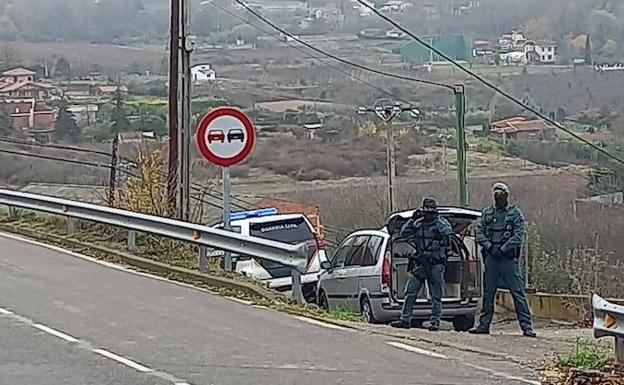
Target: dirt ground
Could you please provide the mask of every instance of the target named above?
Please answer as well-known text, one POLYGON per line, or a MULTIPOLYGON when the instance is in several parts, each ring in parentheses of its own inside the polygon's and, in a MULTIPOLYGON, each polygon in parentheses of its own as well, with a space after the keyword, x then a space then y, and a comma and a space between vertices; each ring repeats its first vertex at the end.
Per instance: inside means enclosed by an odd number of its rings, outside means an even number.
MULTIPOLYGON (((564 325, 548 320, 534 319, 534 326, 538 335, 537 339, 523 337, 513 314, 499 314, 492 327, 492 334, 488 336, 476 336, 465 333, 453 332, 451 324, 443 323, 443 330, 437 333, 432 333, 424 329, 397 330, 385 325, 370 325, 364 326, 370 331, 399 339, 402 342, 443 355, 450 359, 457 360, 478 370, 490 372, 493 376, 506 377, 510 380, 520 378, 522 382, 539 384, 538 369, 558 355, 563 355, 572 352, 578 340, 593 340, 591 329, 582 329, 564 325)), ((600 341, 610 347, 610 341, 600 341)))

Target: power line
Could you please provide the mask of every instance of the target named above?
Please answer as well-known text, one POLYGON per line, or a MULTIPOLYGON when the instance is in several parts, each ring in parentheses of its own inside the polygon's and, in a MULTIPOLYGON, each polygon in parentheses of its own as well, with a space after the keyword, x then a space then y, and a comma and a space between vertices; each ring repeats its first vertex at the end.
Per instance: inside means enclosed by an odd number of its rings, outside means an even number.
POLYGON ((233 0, 237 3, 266 24, 270 26, 274 29, 289 37, 312 50, 339 62, 358 68, 365 71, 392 78, 420 83, 434 86, 443 87, 454 91, 454 87, 450 85, 442 83, 391 73, 375 69, 347 60, 318 48, 310 44, 291 34, 275 24, 251 8, 241 0, 233 0))
MULTIPOLYGON (((285 44, 311 58, 319 61, 338 72, 339 72, 353 79, 378 91, 394 98, 398 98, 396 95, 350 73, 335 65, 330 62, 312 54, 298 46, 287 41, 283 41, 285 44)), ((281 41, 279 34, 274 33, 246 20, 240 16, 213 2, 208 3, 219 9, 225 13, 266 34, 273 37, 277 40, 281 41)))
POLYGON ((69 146, 53 144, 46 144, 19 139, 13 138, 4 137, 0 137, 0 142, 13 143, 13 144, 24 145, 33 147, 54 148, 52 149, 66 150, 86 153, 106 156, 110 157, 111 153, 106 152, 97 150, 88 149, 80 147, 69 146))
MULTIPOLYGON (((389 17, 383 14, 363 0, 355 0, 359 3, 369 9, 378 16, 412 38, 419 43, 432 51, 464 72, 477 80, 504 97, 509 100, 520 106, 524 109, 531 112, 537 116, 578 140, 588 145, 609 158, 623 165, 624 165, 624 160, 614 155, 577 134, 573 132, 566 127, 543 114, 527 104, 516 98, 512 95, 493 84, 471 70, 465 67, 432 45, 428 43, 423 39, 406 29, 389 17)), ((238 2, 241 0, 234 0, 238 2)))
POLYGON ((75 164, 93 167, 103 168, 110 169, 112 165, 108 164, 96 163, 92 162, 61 158, 46 155, 27 153, 16 151, 1 149, 0 148, 0 152, 3 153, 15 155, 20 156, 31 157, 41 159, 58 161, 75 164))

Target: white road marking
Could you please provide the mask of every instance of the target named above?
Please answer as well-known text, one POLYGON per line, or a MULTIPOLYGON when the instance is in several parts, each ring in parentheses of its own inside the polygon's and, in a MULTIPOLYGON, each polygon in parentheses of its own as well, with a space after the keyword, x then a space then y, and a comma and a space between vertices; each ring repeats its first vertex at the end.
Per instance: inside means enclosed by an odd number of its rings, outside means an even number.
POLYGON ((479 370, 489 373, 497 377, 503 378, 509 380, 521 382, 532 385, 541 385, 541 382, 520 377, 512 375, 502 372, 498 371, 488 368, 476 365, 466 362, 462 362, 463 365, 479 370))
POLYGON ((252 305, 253 303, 253 301, 249 301, 247 300, 241 299, 234 297, 226 296, 225 298, 232 301, 246 305, 252 305))
POLYGON ((349 329, 341 326, 328 323, 309 318, 301 316, 294 316, 294 318, 307 323, 318 326, 336 330, 351 330, 349 329))
POLYGON ((96 353, 125 365, 134 369, 140 372, 147 373, 155 371, 150 368, 144 366, 130 359, 118 355, 103 349, 92 349, 92 352, 96 353))
POLYGON ((79 342, 79 340, 69 335, 41 324, 32 324, 32 326, 42 331, 62 339, 68 342, 75 343, 79 342))
POLYGON ((387 341, 386 344, 391 346, 411 352, 431 357, 435 358, 444 359, 449 359, 449 357, 442 354, 437 353, 416 347, 412 345, 404 344, 399 342, 393 341, 387 341))
POLYGON ((14 315, 14 313, 8 310, 1 308, 0 309, 0 314, 5 315, 14 315))

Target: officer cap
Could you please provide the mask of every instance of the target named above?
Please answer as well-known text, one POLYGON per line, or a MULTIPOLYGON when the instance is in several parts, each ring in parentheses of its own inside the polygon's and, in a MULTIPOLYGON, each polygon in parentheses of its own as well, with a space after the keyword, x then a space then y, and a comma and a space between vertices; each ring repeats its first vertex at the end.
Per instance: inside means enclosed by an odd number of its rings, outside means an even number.
POLYGON ((425 198, 424 200, 423 198, 423 203, 422 207, 423 211, 437 211, 437 203, 435 199, 431 198, 425 198))
POLYGON ((510 193, 510 189, 506 184, 501 182, 498 182, 493 185, 493 191, 501 191, 507 194, 508 196, 510 193))

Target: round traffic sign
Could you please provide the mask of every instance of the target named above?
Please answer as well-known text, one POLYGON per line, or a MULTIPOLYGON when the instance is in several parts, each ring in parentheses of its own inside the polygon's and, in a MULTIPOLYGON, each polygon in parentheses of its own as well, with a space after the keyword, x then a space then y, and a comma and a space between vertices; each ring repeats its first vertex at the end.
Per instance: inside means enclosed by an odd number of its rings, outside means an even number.
POLYGON ((253 125, 251 121, 243 112, 238 109, 230 107, 221 107, 211 111, 203 117, 199 125, 196 136, 198 146, 200 151, 208 161, 224 167, 228 167, 241 162, 249 155, 252 150, 255 143, 255 133, 253 125))

